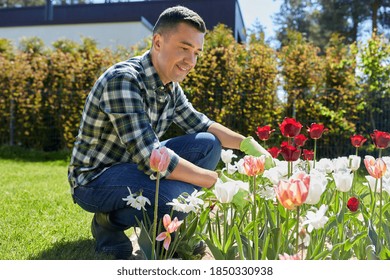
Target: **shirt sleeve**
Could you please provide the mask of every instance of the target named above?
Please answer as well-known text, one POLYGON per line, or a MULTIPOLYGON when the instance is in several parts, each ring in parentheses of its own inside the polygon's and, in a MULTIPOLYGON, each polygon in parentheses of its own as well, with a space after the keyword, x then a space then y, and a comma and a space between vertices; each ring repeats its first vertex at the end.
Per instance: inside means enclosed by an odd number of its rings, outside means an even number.
POLYGON ((177 96, 174 122, 180 127, 187 133, 205 132, 214 121, 212 121, 204 114, 196 110, 193 106, 188 100, 179 84, 176 93, 177 96))
MULTIPOLYGON (((131 156, 132 161, 137 164, 139 169, 149 176, 154 172, 150 168, 150 156, 153 149, 161 146, 158 138, 151 126, 149 118, 144 109, 143 99, 141 93, 142 91, 137 80, 130 75, 124 75, 112 78, 108 81, 101 98, 100 103, 101 108, 109 118, 120 141, 124 145, 131 156)), ((171 160, 167 171, 160 175, 164 177, 171 173, 178 163, 179 157, 171 150, 169 150, 171 160)))

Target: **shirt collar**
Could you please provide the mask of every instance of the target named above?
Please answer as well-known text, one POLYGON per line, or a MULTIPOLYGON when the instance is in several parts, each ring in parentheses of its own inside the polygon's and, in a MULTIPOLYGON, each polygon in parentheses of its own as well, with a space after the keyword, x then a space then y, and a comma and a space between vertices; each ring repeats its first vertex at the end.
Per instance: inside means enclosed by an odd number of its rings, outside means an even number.
POLYGON ((167 88, 169 92, 172 91, 173 87, 173 83, 171 82, 164 86, 155 68, 152 63, 150 50, 149 50, 143 54, 141 58, 141 63, 144 69, 146 77, 145 82, 146 85, 148 89, 155 91, 156 90, 160 90, 165 91, 167 88))

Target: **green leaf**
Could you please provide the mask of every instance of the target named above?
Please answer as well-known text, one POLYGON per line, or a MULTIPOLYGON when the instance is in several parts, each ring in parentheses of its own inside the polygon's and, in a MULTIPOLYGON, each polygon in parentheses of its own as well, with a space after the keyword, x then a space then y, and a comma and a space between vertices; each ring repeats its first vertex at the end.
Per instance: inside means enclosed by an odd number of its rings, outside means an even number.
POLYGON ((245 260, 245 257, 243 248, 243 244, 241 239, 241 235, 240 234, 237 226, 235 224, 232 229, 233 234, 234 233, 237 244, 238 249, 238 253, 241 260, 245 260))
POLYGON ((213 242, 208 238, 203 238, 210 250, 215 260, 225 260, 225 257, 223 253, 219 248, 215 246, 213 242))
POLYGON ((368 235, 364 232, 362 232, 350 239, 347 239, 344 245, 344 249, 345 251, 349 251, 354 245, 355 244, 363 238, 367 236, 368 235))
POLYGON ((370 260, 378 260, 378 257, 376 256, 375 247, 374 245, 369 245, 366 247, 366 251, 367 259, 370 260))
POLYGON ((232 202, 232 204, 236 207, 238 211, 242 211, 249 203, 249 201, 245 198, 248 196, 248 192, 241 189, 234 195, 232 202))
POLYGON ((384 260, 390 260, 390 251, 387 247, 383 247, 379 255, 379 259, 384 260))
POLYGON ((204 211, 200 214, 199 223, 199 224, 201 227, 205 225, 209 218, 210 209, 208 206, 205 211, 204 211))
POLYGON ((381 250, 378 248, 376 248, 378 243, 378 236, 371 222, 372 221, 369 221, 368 234, 369 239, 371 242, 371 244, 375 246, 375 251, 379 252, 381 250))
POLYGON ((142 222, 139 225, 141 229, 140 234, 138 237, 138 243, 140 248, 144 254, 147 259, 150 259, 152 252, 153 243, 150 237, 149 233, 142 222))
POLYGON ((198 224, 198 217, 196 216, 190 223, 189 227, 188 225, 186 232, 185 230, 185 237, 186 239, 190 239, 194 234, 198 224))

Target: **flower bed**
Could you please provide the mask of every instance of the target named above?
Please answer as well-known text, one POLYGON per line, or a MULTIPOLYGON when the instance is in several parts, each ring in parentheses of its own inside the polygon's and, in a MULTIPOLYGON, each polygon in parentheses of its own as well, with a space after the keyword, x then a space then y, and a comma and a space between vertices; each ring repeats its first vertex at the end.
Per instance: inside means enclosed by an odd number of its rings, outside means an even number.
MULTIPOLYGON (((172 258, 175 253, 185 259, 198 258, 192 252, 193 247, 200 241, 205 241, 214 259, 237 259, 246 260, 269 259, 390 259, 390 235, 388 222, 390 218, 390 172, 387 167, 390 163, 390 157, 381 157, 381 151, 390 145, 390 133, 375 130, 370 136, 379 153, 379 157, 365 156, 364 161, 365 171, 361 166, 361 159, 358 154, 360 148, 368 139, 358 134, 351 137, 351 143, 356 149, 356 154, 332 159, 316 159, 316 143, 327 130, 322 124, 313 124, 307 129, 308 137, 301 134, 302 125, 294 119, 287 117, 279 127, 286 140, 280 147, 273 147, 268 149, 274 158, 273 163, 269 164, 265 155, 258 157, 246 156, 233 163, 237 156, 230 150, 223 150, 221 156, 225 166, 220 172, 220 178, 212 189, 182 195, 170 203, 174 210, 189 213, 184 221, 178 221, 168 215, 164 218, 163 231, 160 223, 157 240, 164 240, 164 248, 152 256, 159 258, 172 258), (314 150, 302 149, 309 137, 314 140, 314 150), (276 159, 281 155, 283 160, 276 159)), ((258 128, 257 135, 265 142, 274 130, 267 126, 258 128)), ((150 235, 147 227, 141 226, 152 244, 156 234, 150 235)))

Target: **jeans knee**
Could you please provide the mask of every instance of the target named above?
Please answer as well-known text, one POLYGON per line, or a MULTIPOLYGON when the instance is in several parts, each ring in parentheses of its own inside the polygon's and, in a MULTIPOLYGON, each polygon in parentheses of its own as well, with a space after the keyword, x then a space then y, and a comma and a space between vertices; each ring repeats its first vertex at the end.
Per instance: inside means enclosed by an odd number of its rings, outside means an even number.
POLYGON ((219 158, 220 156, 222 148, 222 147, 221 143, 217 137, 211 133, 207 132, 203 132, 205 133, 200 133, 200 136, 203 140, 204 138, 205 144, 209 147, 208 151, 211 153, 218 155, 219 158))

